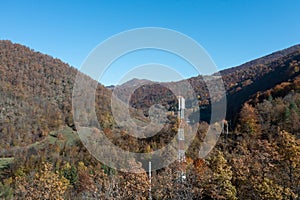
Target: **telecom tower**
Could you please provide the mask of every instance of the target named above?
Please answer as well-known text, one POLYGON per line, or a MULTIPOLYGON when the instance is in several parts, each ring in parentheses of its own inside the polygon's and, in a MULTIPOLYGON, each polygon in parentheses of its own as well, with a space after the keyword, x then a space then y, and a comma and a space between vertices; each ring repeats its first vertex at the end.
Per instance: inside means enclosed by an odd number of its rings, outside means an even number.
POLYGON ((149 161, 149 195, 148 199, 151 200, 152 200, 152 179, 151 170, 152 170, 151 167, 152 169, 151 161, 149 161))
POLYGON ((186 163, 185 152, 185 146, 184 129, 185 119, 184 115, 185 105, 185 100, 182 96, 178 96, 178 116, 179 120, 178 139, 178 162, 179 160, 180 166, 179 177, 181 181, 184 181, 186 178, 185 161, 186 163))

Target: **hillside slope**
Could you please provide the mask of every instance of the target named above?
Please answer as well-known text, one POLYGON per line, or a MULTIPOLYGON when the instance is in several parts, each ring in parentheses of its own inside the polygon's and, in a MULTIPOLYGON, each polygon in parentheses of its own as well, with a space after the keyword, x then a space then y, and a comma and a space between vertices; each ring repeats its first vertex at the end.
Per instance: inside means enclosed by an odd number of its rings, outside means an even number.
MULTIPOLYGON (((74 128, 72 112, 72 92, 75 78, 78 71, 59 60, 32 50, 24 46, 7 41, 0 41, 0 135, 1 139, 0 144, 0 148, 8 148, 12 146, 19 146, 31 144, 41 139, 51 131, 55 130, 61 126, 67 125, 74 128)), ((97 89, 96 96, 97 107, 96 110, 98 118, 104 121, 109 111, 109 100, 111 92, 103 86, 99 84, 97 89)), ((85 79, 90 79, 86 75, 85 79)))
MULTIPOLYGON (((279 83, 292 79, 299 74, 300 49, 300 45, 296 45, 281 51, 279 51, 236 67, 224 70, 220 72, 223 80, 227 96, 227 118, 232 120, 243 104, 245 102, 258 92, 262 92, 272 88, 279 83)), ((131 105, 135 108, 143 110, 146 116, 148 111, 152 104, 161 103, 169 110, 176 108, 176 98, 168 88, 168 84, 180 84, 181 81, 177 82, 167 83, 152 83, 148 84, 141 82, 143 86, 136 89, 131 98, 131 105)), ((202 76, 198 76, 187 79, 193 88, 198 97, 202 115, 202 120, 208 121, 210 117, 210 99, 208 90, 202 76)), ((130 88, 129 82, 126 87, 120 88, 119 92, 120 94, 123 88, 123 93, 126 94, 130 88)), ((186 106, 191 107, 191 104, 186 106)))
MULTIPOLYGON (((56 130, 62 126, 66 126, 74 127, 72 112, 72 92, 75 78, 78 71, 59 60, 32 50, 19 44, 14 44, 9 41, 0 41, 0 113, 0 135, 2 139, 0 142, 0 147, 5 149, 14 146, 22 146, 31 144, 42 139, 51 131, 56 130)), ((290 48, 277 52, 241 66, 222 71, 224 83, 227 95, 227 118, 232 119, 246 101, 256 95, 272 88, 276 85, 294 78, 299 75, 300 45, 297 45, 290 48)), ((139 86, 134 92, 130 100, 131 106, 138 110, 136 113, 142 113, 147 116, 149 108, 154 104, 158 103, 164 105, 167 109, 171 111, 176 109, 177 99, 168 88, 168 84, 177 84, 180 82, 168 83, 155 83, 142 80, 143 81, 134 80, 122 86, 121 92, 127 93, 132 83, 141 82, 143 86, 139 86)), ((96 113, 101 126, 104 127, 112 127, 113 121, 111 117, 110 104, 111 91, 98 83, 96 94, 96 113)), ((209 121, 210 103, 209 93, 201 76, 188 79, 199 98, 200 112, 201 119, 205 121, 209 121)), ((190 105, 187 99, 187 107, 191 108, 196 105, 190 105)), ((91 79, 86 76, 82 76, 88 80, 91 79)))

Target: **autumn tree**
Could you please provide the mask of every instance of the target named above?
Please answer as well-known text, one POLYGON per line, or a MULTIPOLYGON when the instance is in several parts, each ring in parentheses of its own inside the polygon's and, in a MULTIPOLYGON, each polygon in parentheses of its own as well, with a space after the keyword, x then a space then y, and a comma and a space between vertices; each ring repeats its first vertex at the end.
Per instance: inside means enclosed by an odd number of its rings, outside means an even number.
POLYGON ((288 195, 292 198, 296 198, 297 194, 297 192, 299 196, 300 180, 300 140, 298 139, 293 135, 285 131, 281 131, 278 138, 276 142, 278 151, 281 157, 280 158, 280 162, 279 166, 280 172, 280 179, 282 184, 286 188, 290 189, 291 191, 290 195, 288 195))
POLYGON ((49 163, 44 163, 42 169, 33 176, 31 181, 29 176, 20 176, 16 177, 15 182, 15 191, 16 197, 24 199, 47 199, 52 200, 56 199, 59 200, 63 200, 66 192, 69 186, 69 181, 55 172, 53 172, 53 166, 49 163))
POLYGON ((231 183, 232 177, 232 173, 233 175, 230 165, 226 162, 228 161, 224 158, 224 154, 220 151, 216 150, 215 154, 211 156, 211 157, 208 162, 209 162, 209 166, 212 172, 210 179, 210 180, 205 187, 206 192, 209 197, 216 199, 230 199, 234 200, 238 198, 235 197, 237 192, 235 186, 231 183))
POLYGON ((137 199, 142 200, 147 199, 148 194, 149 184, 148 177, 145 171, 142 167, 141 163, 137 163, 133 158, 132 160, 128 161, 128 163, 131 169, 134 173, 126 172, 120 174, 120 188, 123 188, 120 192, 122 197, 126 199, 137 199))
POLYGON ((2 182, 0 182, 0 199, 7 200, 8 200, 12 199, 13 195, 13 189, 11 187, 12 182, 12 178, 7 178, 9 179, 5 179, 2 184, 2 182))
POLYGON ((251 134, 256 134, 260 132, 260 127, 259 120, 257 115, 257 111, 250 105, 246 103, 245 103, 240 113, 240 118, 241 132, 243 132, 251 134))

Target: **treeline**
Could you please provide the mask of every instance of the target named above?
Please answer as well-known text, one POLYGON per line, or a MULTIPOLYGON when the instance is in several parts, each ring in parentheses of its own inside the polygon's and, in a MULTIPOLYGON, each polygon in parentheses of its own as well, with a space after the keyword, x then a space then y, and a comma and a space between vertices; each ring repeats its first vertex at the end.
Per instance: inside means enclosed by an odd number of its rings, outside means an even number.
MULTIPOLYGON (((201 124, 202 130, 197 134, 196 143, 191 145, 187 155, 185 166, 187 180, 180 182, 178 173, 180 164, 176 162, 162 169, 153 172, 152 185, 152 199, 159 199, 294 199, 300 198, 300 141, 299 137, 300 97, 299 91, 293 91, 283 97, 270 97, 259 103, 251 105, 247 102, 240 112, 237 126, 230 130, 227 134, 225 129, 215 148, 206 159, 199 159, 194 154, 199 150, 194 147, 201 145, 201 136, 206 132, 207 125, 201 124)), ((106 166, 93 158, 79 141, 74 145, 61 145, 57 143, 41 148, 32 148, 25 151, 16 153, 14 162, 3 179, 1 187, 7 198, 12 197, 16 199, 104 199, 148 199, 149 180, 143 164, 131 158, 126 162, 138 173, 134 174, 117 171, 106 166)), ((126 134, 122 133, 126 143, 118 142, 119 147, 129 150, 127 146, 131 146, 130 150, 134 149, 143 152, 154 150, 155 146, 161 146, 154 141, 147 146, 146 143, 130 142, 126 134), (143 148, 146 144, 147 148, 143 148)), ((160 138, 168 135, 172 129, 176 129, 176 121, 173 127, 164 131, 160 138)))
MULTIPOLYGON (((237 112, 242 104, 259 91, 264 91, 272 88, 277 84, 287 81, 298 75, 299 75, 300 51, 300 46, 296 45, 288 49, 280 51, 275 53, 240 66, 221 71, 219 75, 221 74, 223 79, 224 87, 228 100, 228 106, 234 113, 227 117, 232 119, 232 115, 237 112)), ((194 99, 198 98, 198 104, 205 107, 209 105, 211 100, 216 102, 223 98, 223 94, 215 95, 216 99, 211 99, 204 77, 200 76, 190 78, 186 80, 176 82, 164 83, 151 83, 140 80, 140 86, 135 90, 130 99, 130 105, 134 108, 142 110, 145 115, 147 115, 148 109, 153 105, 159 103, 163 104, 167 110, 175 110, 176 108, 177 100, 170 89, 176 85, 180 88, 185 82, 189 82, 195 93, 194 99)), ((117 92, 118 96, 122 99, 122 96, 127 95, 131 88, 126 83, 123 87, 118 87, 117 92)), ((194 107, 195 105, 191 103, 192 99, 186 99, 188 108, 194 107)), ((220 87, 217 91, 222 91, 220 87)), ((138 84, 138 80, 134 81, 138 84)))
MULTIPOLYGON (((3 168, 0 160, 0 199, 148 199, 149 180, 145 170, 147 163, 140 163, 137 158, 126 159, 127 164, 138 174, 127 173, 114 170, 96 160, 79 140, 70 144, 63 134, 57 134, 54 141, 48 138, 50 132, 68 126, 75 129, 71 108, 72 92, 77 71, 57 59, 33 51, 23 46, 6 41, 0 41, 0 137, 1 157, 13 158, 13 162, 3 168)), ((300 145, 299 136, 300 124, 299 51, 292 51, 276 60, 237 70, 223 77, 229 98, 234 108, 241 107, 237 112, 233 112, 235 121, 228 121, 229 133, 224 130, 215 148, 205 160, 197 157, 208 127, 208 123, 200 122, 195 139, 187 151, 186 170, 186 180, 182 182, 178 179, 179 163, 175 162, 167 167, 153 172, 152 187, 152 199, 297 199, 300 195, 300 145), (267 87, 263 85, 253 88, 259 83, 268 83, 267 87)), ((96 113, 101 127, 95 126, 95 135, 101 131, 116 145, 125 150, 142 153, 156 150, 165 146, 175 137, 178 130, 178 119, 170 113, 167 124, 157 135, 146 139, 137 139, 131 136, 129 130, 123 129, 121 125, 116 126, 110 110, 110 100, 111 92, 102 86, 97 84, 96 97, 96 113)), ((131 98, 131 103, 134 107, 142 110, 142 114, 147 114, 147 108, 158 102, 163 102, 169 110, 175 109, 176 99, 166 87, 158 89, 158 85, 154 84, 150 86, 140 87, 131 98)), ((197 92, 200 106, 210 102, 204 82, 198 77, 189 80, 197 92)), ((90 113, 81 113, 82 124, 88 123, 92 117, 90 113)), ((132 111, 132 115, 148 122, 138 111, 132 111)), ((223 128, 216 123, 215 128, 223 128)), ((90 80, 86 75, 81 77, 90 80)), ((167 160, 170 155, 164 155, 167 160)))

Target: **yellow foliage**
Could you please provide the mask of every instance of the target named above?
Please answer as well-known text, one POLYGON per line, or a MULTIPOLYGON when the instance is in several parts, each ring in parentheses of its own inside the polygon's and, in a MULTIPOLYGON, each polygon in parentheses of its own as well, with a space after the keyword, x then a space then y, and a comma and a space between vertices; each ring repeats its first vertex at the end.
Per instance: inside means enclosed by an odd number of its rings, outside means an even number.
POLYGON ((44 163, 42 170, 35 174, 33 180, 28 180, 28 178, 24 177, 16 177, 15 181, 16 189, 16 193, 20 198, 34 200, 42 199, 57 200, 62 200, 64 199, 64 195, 68 188, 70 184, 69 182, 70 181, 65 178, 60 176, 57 172, 53 172, 53 168, 51 164, 47 163, 44 163))

